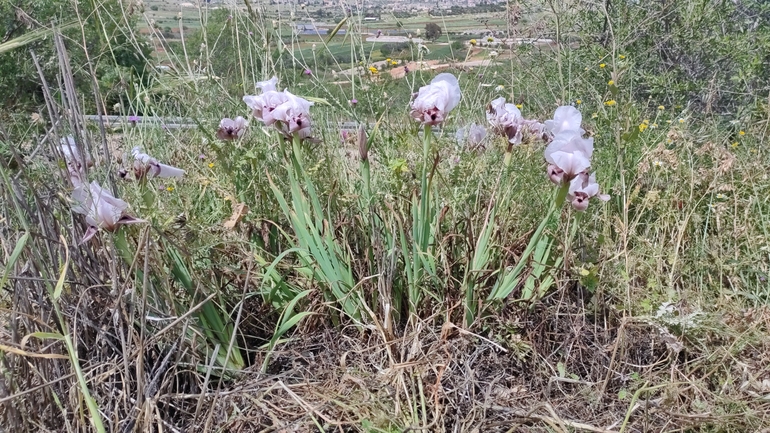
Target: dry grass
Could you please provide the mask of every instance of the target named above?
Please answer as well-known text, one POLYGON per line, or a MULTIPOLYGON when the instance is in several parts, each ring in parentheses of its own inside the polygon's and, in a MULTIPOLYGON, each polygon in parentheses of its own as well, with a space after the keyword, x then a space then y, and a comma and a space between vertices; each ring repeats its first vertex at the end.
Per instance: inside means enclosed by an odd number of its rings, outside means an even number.
MULTIPOLYGON (((264 374, 253 368, 240 372, 234 380, 220 383, 204 372, 192 371, 181 340, 154 341, 139 352, 137 329, 126 322, 128 305, 117 305, 108 288, 95 287, 67 297, 67 317, 78 337, 79 356, 109 431, 383 431, 710 431, 759 431, 767 422, 770 405, 766 398, 770 377, 767 371, 770 309, 764 307, 717 319, 694 340, 673 335, 652 319, 620 317, 611 310, 587 311, 581 294, 558 293, 531 311, 511 308, 500 317, 487 318, 487 338, 459 329, 447 321, 440 329, 425 321, 403 332, 403 337, 387 342, 372 330, 303 329, 274 352, 264 374)), ((4 424, 11 431, 60 431, 63 421, 76 431, 86 427, 78 413, 81 405, 68 361, 39 357, 62 352, 60 345, 32 343, 23 348, 27 355, 7 354, 3 359, 6 380, 2 396, 4 424)), ((10 312, 20 333, 39 328, 41 306, 32 294, 15 293, 17 306, 27 305, 28 310, 10 312)), ((260 365, 265 352, 254 352, 254 365, 260 365)), ((18 340, 4 330, 3 341, 18 340)))

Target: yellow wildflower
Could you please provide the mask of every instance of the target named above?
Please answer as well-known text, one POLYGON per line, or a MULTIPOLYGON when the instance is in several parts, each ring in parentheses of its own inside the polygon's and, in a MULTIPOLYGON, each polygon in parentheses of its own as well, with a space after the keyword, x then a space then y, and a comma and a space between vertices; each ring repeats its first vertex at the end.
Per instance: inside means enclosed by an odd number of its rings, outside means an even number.
POLYGON ((371 66, 368 68, 371 73, 374 74, 378 74, 379 71, 378 71, 376 67, 372 66, 371 66))
POLYGON ((170 192, 174 191, 174 187, 172 186, 170 186, 165 189, 168 189, 166 190, 170 192))
POLYGON ((621 54, 620 56, 619 54, 619 59, 622 60, 623 60, 627 57, 626 56, 621 54))
POLYGON ((577 105, 579 105, 583 102, 579 99, 577 99, 576 102, 577 105))
POLYGON ((737 142, 733 142, 731 145, 732 148, 735 149, 739 146, 739 143, 737 142))
POLYGON ((596 113, 592 113, 592 117, 593 119, 598 118, 598 113, 594 112, 596 113))
POLYGON ((615 84, 614 80, 609 80, 608 83, 609 86, 613 86, 615 84))
POLYGON ((658 110, 665 110, 665 106, 663 105, 659 105, 658 108, 658 110))
POLYGON ((523 107, 523 104, 516 104, 516 107, 520 109, 523 107))
POLYGON ((648 124, 644 123, 641 123, 638 128, 639 128, 639 132, 643 132, 644 130, 648 128, 648 124))
POLYGON ((475 46, 477 43, 476 39, 472 39, 469 41, 470 45, 471 45, 475 46))
POLYGON ((605 104, 603 105, 608 106, 615 106, 617 104, 615 100, 610 100, 603 103, 605 104))
POLYGON ((490 36, 488 37, 487 38, 487 42, 493 42, 494 40, 494 38, 490 36))
POLYGON ((643 122, 644 124, 648 124, 648 126, 650 122, 649 119, 644 119, 643 122))
POLYGON ((604 63, 602 63, 598 66, 603 69, 604 68, 606 67, 606 64, 604 63))
POLYGON ((212 162, 213 163, 209 163, 208 166, 209 168, 213 168, 214 167, 214 163, 212 162))
POLYGON ((745 131, 741 130, 740 132, 739 130, 739 135, 742 136, 744 136, 746 134, 745 131))
POLYGON ((678 121, 680 124, 684 124, 685 123, 685 119, 681 118, 679 118, 678 121))
POLYGON ((393 60, 391 58, 387 58, 386 61, 386 62, 390 62, 393 60))

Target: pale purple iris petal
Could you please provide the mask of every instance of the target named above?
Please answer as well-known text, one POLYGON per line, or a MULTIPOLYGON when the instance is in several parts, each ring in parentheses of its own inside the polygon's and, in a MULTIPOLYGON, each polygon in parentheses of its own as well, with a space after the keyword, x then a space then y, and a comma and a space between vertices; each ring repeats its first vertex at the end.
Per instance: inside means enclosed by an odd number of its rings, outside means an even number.
POLYGON ((529 134, 533 134, 538 138, 543 135, 538 128, 541 127, 539 122, 525 119, 518 107, 513 104, 505 102, 505 98, 501 97, 489 103, 487 107, 487 120, 495 133, 506 137, 511 144, 520 144, 524 139, 524 131, 528 130, 529 134))
POLYGON ((239 116, 234 119, 226 118, 221 120, 216 134, 219 139, 224 140, 234 140, 240 138, 245 132, 248 122, 243 117, 239 116))
POLYGON ((243 96, 243 101, 252 109, 252 113, 255 118, 263 122, 266 126, 270 126, 275 122, 275 118, 273 112, 280 105, 288 101, 288 98, 284 92, 278 92, 274 90, 269 90, 258 96, 249 95, 243 96))
POLYGON ((73 186, 76 187, 83 185, 86 179, 85 167, 90 167, 94 165, 91 159, 88 155, 84 155, 80 150, 75 140, 72 136, 62 137, 59 149, 64 158, 70 180, 73 186))
POLYGON ((472 150, 483 149, 483 143, 488 131, 484 127, 474 123, 464 128, 459 129, 456 134, 456 139, 459 144, 463 145, 467 148, 472 150))
POLYGON ((436 125, 441 123, 445 120, 448 113, 458 105, 461 98, 461 93, 458 81, 454 75, 447 73, 443 73, 436 76, 428 85, 421 87, 411 104, 411 108, 410 115, 417 120, 426 125, 436 125))
POLYGON ((554 135, 571 130, 581 136, 585 131, 581 128, 582 116, 580 112, 573 106, 560 106, 555 112, 553 120, 548 120, 544 122, 545 129, 554 135))
POLYGON ((570 179, 586 170, 590 167, 590 160, 585 155, 580 152, 575 152, 571 153, 559 151, 552 154, 551 157, 554 165, 563 171, 565 176, 570 179))
POLYGON ((108 231, 114 231, 120 224, 129 224, 147 222, 143 220, 135 218, 125 213, 128 207, 126 202, 115 197, 108 191, 100 186, 95 180, 89 186, 87 191, 84 185, 75 189, 72 194, 72 198, 75 203, 72 208, 73 212, 79 213, 84 215, 89 228, 81 242, 82 243, 93 237, 98 229, 104 229, 108 231))
POLYGON ((278 78, 274 76, 270 80, 259 82, 256 85, 257 89, 258 88, 264 93, 268 91, 276 91, 276 87, 278 80, 278 78))
POLYGON ((568 153, 577 152, 581 153, 590 159, 594 151, 593 138, 589 138, 585 139, 578 135, 568 132, 557 134, 551 143, 546 147, 545 154, 545 158, 549 163, 553 163, 552 157, 551 155, 556 152, 566 152, 568 153))
POLYGON ((286 98, 285 102, 279 105, 273 110, 272 115, 276 122, 281 122, 279 129, 288 137, 296 135, 302 139, 310 137, 311 133, 311 122, 309 110, 313 103, 305 99, 292 94, 288 90, 284 90, 284 94, 286 98))
POLYGON ((583 211, 587 209, 591 197, 596 197, 604 202, 610 199, 609 195, 599 193, 600 189, 594 174, 589 175, 585 173, 581 173, 570 182, 567 199, 577 211, 583 211))
POLYGON ((134 160, 133 167, 136 178, 139 179, 143 178, 148 175, 156 177, 162 177, 166 178, 171 177, 182 177, 186 171, 175 167, 160 163, 154 158, 147 154, 142 152, 139 146, 133 148, 132 153, 134 160))
POLYGON ((552 182, 558 185, 562 183, 564 175, 564 171, 557 166, 553 164, 549 164, 547 170, 549 178, 552 182))

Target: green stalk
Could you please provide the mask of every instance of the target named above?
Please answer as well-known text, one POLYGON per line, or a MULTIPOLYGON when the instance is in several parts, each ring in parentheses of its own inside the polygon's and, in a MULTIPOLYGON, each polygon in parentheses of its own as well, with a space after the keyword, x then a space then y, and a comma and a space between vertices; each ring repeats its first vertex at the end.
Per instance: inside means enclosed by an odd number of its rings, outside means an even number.
POLYGON ((565 201, 569 190, 569 183, 565 182, 560 186, 558 191, 557 196, 554 202, 554 206, 549 214, 549 216, 556 210, 561 208, 565 201))
POLYGON ((413 228, 413 241, 411 261, 412 270, 409 295, 411 312, 415 312, 422 296, 422 291, 418 286, 422 279, 425 269, 424 263, 429 248, 432 217, 431 206, 431 183, 429 178, 431 167, 429 158, 431 146, 432 127, 425 124, 423 140, 423 166, 419 202, 412 201, 413 228))
POLYGON ((430 171, 429 157, 431 145, 432 128, 431 125, 425 125, 423 141, 423 161, 424 163, 421 181, 421 212, 422 234, 419 239, 419 243, 422 251, 426 251, 428 246, 428 238, 430 230, 430 222, 428 216, 430 209, 430 182, 428 178, 430 171))
POLYGON ((512 156, 512 152, 508 151, 507 150, 504 156, 504 166, 506 167, 510 166, 512 156))
MULTIPOLYGON (((533 253, 535 252, 539 245, 545 228, 553 222, 553 217, 559 214, 564 203, 569 190, 569 183, 562 183, 548 212, 532 236, 519 261, 513 269, 508 272, 504 272, 500 279, 490 294, 488 300, 497 300, 506 298, 517 286, 521 280, 523 271, 533 253)), ((542 244, 540 250, 544 250, 542 244)))

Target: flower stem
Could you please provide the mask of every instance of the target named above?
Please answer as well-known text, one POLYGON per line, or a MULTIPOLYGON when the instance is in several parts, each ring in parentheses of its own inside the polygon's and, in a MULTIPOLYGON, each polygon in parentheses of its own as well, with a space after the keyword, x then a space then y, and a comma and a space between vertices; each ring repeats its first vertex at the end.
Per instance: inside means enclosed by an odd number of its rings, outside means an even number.
POLYGON ((304 168, 301 161, 301 150, 300 148, 301 140, 298 135, 295 134, 292 139, 292 150, 291 148, 292 156, 292 162, 294 165, 298 175, 304 172, 304 168))
POLYGON ((556 197, 554 204, 556 209, 560 209, 564 203, 569 190, 569 183, 566 182, 561 184, 556 197))
POLYGON ((507 145, 506 150, 504 157, 504 165, 505 167, 509 167, 511 162, 512 156, 513 145, 514 144, 509 141, 507 145))
POLYGON ((423 142, 423 161, 424 163, 422 180, 427 180, 428 168, 428 160, 431 144, 430 140, 432 135, 432 129, 431 125, 425 125, 424 131, 423 142))
POLYGON ((432 166, 430 160, 430 156, 432 129, 430 125, 425 125, 423 140, 423 167, 421 179, 420 195, 413 203, 412 240, 410 261, 412 269, 410 273, 409 290, 408 296, 410 313, 415 313, 422 297, 422 291, 420 285, 425 274, 425 270, 423 258, 427 256, 430 244, 431 224, 433 220, 432 216, 430 182, 429 178, 432 166))
POLYGON ((431 167, 429 159, 431 144, 432 129, 431 125, 425 125, 423 141, 423 171, 421 181, 420 212, 420 231, 421 235, 417 240, 423 253, 427 251, 430 228, 430 182, 429 178, 431 167))

